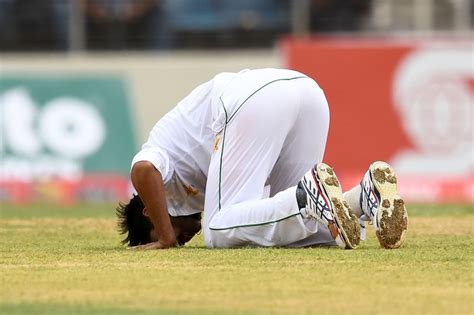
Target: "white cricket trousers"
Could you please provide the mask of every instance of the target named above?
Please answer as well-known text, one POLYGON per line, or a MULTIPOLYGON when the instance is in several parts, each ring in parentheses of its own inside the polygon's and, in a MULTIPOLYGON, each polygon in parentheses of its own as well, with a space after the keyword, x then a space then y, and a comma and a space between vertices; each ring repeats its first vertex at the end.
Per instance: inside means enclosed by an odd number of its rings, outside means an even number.
POLYGON ((334 244, 334 240, 325 226, 302 216, 296 202, 296 185, 306 172, 323 158, 329 126, 329 109, 324 93, 314 80, 304 76, 299 76, 283 79, 278 79, 260 86, 242 76, 235 80, 221 98, 223 129, 217 134, 215 149, 211 159, 206 188, 203 230, 206 246, 220 248, 246 246, 288 246, 295 247, 322 244, 334 244), (239 91, 247 91, 245 100, 239 91))

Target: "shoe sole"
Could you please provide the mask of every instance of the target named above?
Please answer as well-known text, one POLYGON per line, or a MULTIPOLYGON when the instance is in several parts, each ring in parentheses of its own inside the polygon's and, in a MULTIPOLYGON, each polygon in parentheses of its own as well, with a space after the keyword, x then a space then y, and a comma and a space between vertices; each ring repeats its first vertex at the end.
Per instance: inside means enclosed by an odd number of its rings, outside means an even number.
POLYGON ((332 207, 332 213, 336 221, 337 227, 329 225, 328 227, 333 237, 335 236, 336 242, 340 245, 341 240, 337 241, 336 237, 341 234, 346 249, 354 249, 360 244, 360 226, 358 220, 347 203, 343 198, 341 186, 335 173, 331 167, 324 163, 320 163, 315 167, 317 175, 326 195, 327 195, 332 207), (341 233, 337 233, 338 230, 341 233))
POLYGON ((400 197, 397 186, 397 179, 393 168, 388 164, 381 161, 376 161, 370 167, 370 172, 375 189, 380 193, 380 202, 376 217, 377 223, 376 234, 381 246, 388 249, 395 249, 400 247, 404 240, 407 229, 408 221, 408 216, 404 201, 400 197))

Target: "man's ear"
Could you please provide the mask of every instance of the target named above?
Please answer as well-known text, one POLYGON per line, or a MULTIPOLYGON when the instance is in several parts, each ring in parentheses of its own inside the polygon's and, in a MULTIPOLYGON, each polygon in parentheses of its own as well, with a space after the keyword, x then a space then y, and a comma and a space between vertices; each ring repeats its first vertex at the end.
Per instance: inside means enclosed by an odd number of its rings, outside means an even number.
POLYGON ((149 217, 149 215, 148 211, 146 207, 144 207, 142 212, 144 216, 149 217))

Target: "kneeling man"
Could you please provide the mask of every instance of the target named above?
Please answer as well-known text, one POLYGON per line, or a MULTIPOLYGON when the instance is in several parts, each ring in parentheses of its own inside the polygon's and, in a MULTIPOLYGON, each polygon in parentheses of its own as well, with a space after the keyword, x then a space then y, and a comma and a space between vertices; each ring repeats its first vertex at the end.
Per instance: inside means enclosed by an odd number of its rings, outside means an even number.
POLYGON ((206 247, 273 246, 298 247, 316 245, 337 245, 342 248, 355 248, 359 244, 365 220, 373 221, 380 244, 386 248, 396 248, 401 245, 407 226, 407 212, 397 190, 395 173, 389 165, 383 162, 375 162, 369 168, 360 185, 343 194, 334 170, 322 162, 329 126, 329 114, 328 103, 322 90, 314 80, 299 72, 282 69, 257 69, 231 73, 220 73, 211 80, 197 87, 154 126, 147 141, 132 161, 131 180, 138 194, 128 205, 123 205, 118 209, 122 233, 128 233, 124 243, 146 249, 163 249, 187 243, 200 228, 200 213, 203 212, 202 228, 206 247))

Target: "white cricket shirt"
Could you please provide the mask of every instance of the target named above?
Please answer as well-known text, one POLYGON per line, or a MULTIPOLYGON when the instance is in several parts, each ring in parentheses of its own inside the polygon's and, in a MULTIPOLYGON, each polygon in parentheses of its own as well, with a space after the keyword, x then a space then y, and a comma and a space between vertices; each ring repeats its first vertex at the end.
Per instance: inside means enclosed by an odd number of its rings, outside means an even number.
POLYGON ((220 73, 211 80, 197 87, 162 118, 158 121, 151 131, 147 141, 133 159, 132 166, 139 161, 150 161, 161 174, 164 182, 169 214, 173 216, 188 215, 203 211, 204 207, 204 196, 209 165, 213 149, 215 135, 219 130, 213 131, 213 121, 217 114, 219 93, 238 73, 220 73))

